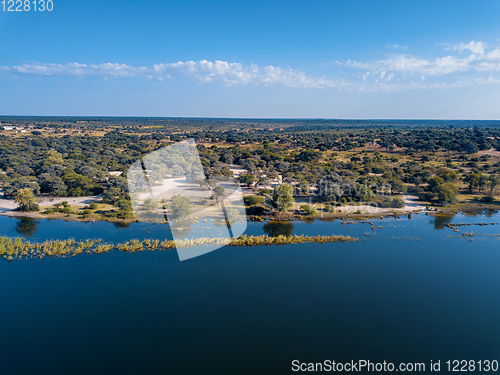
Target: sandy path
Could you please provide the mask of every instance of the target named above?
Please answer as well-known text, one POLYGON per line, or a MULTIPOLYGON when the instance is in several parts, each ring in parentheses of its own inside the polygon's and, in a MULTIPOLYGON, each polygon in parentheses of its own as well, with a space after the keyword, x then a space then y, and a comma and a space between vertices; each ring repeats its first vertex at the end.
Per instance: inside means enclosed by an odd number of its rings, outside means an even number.
MULTIPOLYGON (((416 211, 425 210, 426 206, 421 204, 418 200, 418 196, 406 195, 400 196, 405 204, 405 206, 401 208, 386 208, 378 207, 373 205, 365 204, 361 205, 356 203, 347 204, 346 206, 338 206, 334 212, 344 214, 354 213, 360 210, 362 214, 379 215, 385 215, 389 214, 393 212, 397 212, 402 214, 416 211)), ((299 209, 301 204, 308 204, 313 206, 316 205, 309 200, 310 197, 296 197, 295 201, 296 203, 294 208, 299 209)))
MULTIPOLYGON (((60 198, 56 197, 43 197, 38 199, 38 203, 40 207, 44 207, 51 206, 57 203, 62 203, 63 201, 67 201, 69 205, 82 207, 88 205, 89 203, 97 201, 101 199, 101 196, 88 196, 86 197, 64 197, 60 198)), ((16 202, 12 199, 0 198, 0 214, 15 210, 18 207, 16 202)))

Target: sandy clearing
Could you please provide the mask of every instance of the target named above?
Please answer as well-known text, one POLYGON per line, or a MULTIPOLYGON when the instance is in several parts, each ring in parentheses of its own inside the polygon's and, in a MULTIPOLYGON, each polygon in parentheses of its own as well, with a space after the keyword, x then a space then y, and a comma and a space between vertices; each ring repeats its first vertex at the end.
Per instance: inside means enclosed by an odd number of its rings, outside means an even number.
POLYGON ((243 168, 239 165, 232 164, 228 166, 233 173, 235 178, 241 177, 240 176, 248 173, 246 169, 243 168))
MULTIPOLYGON (((410 195, 405 195, 401 196, 405 206, 401 208, 385 208, 374 206, 367 204, 360 205, 354 202, 349 204, 345 206, 340 206, 336 209, 335 213, 344 214, 350 214, 355 213, 359 210, 363 214, 374 215, 376 216, 381 215, 381 216, 390 214, 394 212, 402 214, 418 211, 425 210, 426 206, 418 202, 418 197, 410 195)), ((299 209, 301 204, 305 203, 314 206, 314 203, 309 202, 306 197, 299 197, 296 201, 295 209, 299 209)))
POLYGON ((476 154, 483 155, 488 155, 493 156, 500 157, 500 151, 498 151, 493 148, 490 148, 492 149, 480 151, 476 154))
MULTIPOLYGON (((91 203, 91 202, 95 202, 101 199, 101 196, 89 196, 85 197, 61 197, 63 198, 55 197, 43 197, 38 199, 38 203, 40 207, 44 207, 51 206, 58 203, 62 203, 63 201, 67 201, 69 205, 81 207, 85 206, 91 203)), ((0 214, 15 210, 18 206, 16 202, 12 199, 0 198, 0 214)))

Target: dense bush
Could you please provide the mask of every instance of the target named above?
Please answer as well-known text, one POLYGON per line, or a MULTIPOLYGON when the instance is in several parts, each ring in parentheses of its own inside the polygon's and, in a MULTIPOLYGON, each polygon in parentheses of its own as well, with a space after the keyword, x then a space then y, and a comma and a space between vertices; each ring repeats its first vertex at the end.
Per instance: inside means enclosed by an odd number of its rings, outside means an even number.
POLYGON ((300 207, 303 212, 307 215, 313 215, 317 214, 317 211, 313 206, 305 204, 302 204, 300 207))
POLYGON ((487 203, 491 203, 495 201, 495 198, 493 196, 489 195, 483 197, 482 196, 481 201, 487 203))
POLYGON ((254 206, 260 204, 262 204, 264 201, 264 196, 250 195, 244 197, 244 202, 246 206, 254 206))
POLYGON ((405 205, 402 199, 398 197, 395 197, 391 198, 387 198, 383 200, 380 202, 380 206, 384 208, 403 208, 405 205))

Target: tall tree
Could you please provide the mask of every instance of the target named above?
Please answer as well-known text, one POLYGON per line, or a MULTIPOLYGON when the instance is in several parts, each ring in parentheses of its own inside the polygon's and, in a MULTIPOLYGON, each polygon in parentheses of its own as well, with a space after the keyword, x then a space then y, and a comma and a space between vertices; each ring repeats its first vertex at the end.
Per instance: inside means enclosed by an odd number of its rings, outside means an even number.
POLYGON ((468 186, 469 193, 472 193, 473 189, 477 186, 478 182, 478 176, 476 173, 472 172, 463 177, 463 180, 468 186))
POLYGON ((254 175, 250 174, 246 174, 240 177, 240 182, 247 185, 250 189, 250 187, 256 180, 256 178, 254 175))
POLYGON ((180 195, 174 195, 172 198, 170 206, 172 213, 174 219, 180 219, 184 218, 192 213, 192 211, 189 199, 180 195))
POLYGON ((214 195, 214 197, 217 203, 219 203, 219 199, 224 196, 225 192, 225 188, 219 185, 215 187, 214 187, 213 191, 214 195))
POLYGON ((495 174, 491 174, 489 177, 490 194, 493 194, 493 192, 496 186, 498 186, 500 183, 500 178, 495 174))
POLYGON ((28 188, 24 188, 17 191, 14 198, 19 207, 18 208, 19 210, 24 212, 33 211, 38 211, 39 208, 32 190, 28 188))
POLYGON ((486 185, 488 181, 488 177, 484 174, 480 172, 478 174, 477 181, 478 191, 481 192, 481 191, 486 185))
POLYGON ((293 187, 288 184, 283 184, 275 187, 273 191, 272 198, 273 205, 277 210, 281 212, 285 212, 292 207, 294 203, 293 192, 293 187))

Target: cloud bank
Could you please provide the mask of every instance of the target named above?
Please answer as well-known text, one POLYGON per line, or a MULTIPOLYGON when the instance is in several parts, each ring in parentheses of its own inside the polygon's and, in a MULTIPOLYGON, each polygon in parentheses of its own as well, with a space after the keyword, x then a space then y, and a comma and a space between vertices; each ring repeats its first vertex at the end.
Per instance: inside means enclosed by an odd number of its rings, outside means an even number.
MULTIPOLYGON (((361 91, 391 91, 413 89, 432 89, 446 87, 457 87, 471 85, 496 84, 500 83, 500 48, 488 48, 487 43, 472 41, 444 47, 444 51, 449 51, 443 56, 426 57, 416 56, 406 53, 390 55, 384 59, 369 61, 351 61, 320 64, 329 73, 319 77, 305 73, 299 70, 270 65, 262 66, 217 60, 183 61, 171 63, 160 63, 149 67, 112 63, 93 64, 73 63, 60 64, 50 63, 27 63, 19 65, 0 67, 0 74, 16 76, 27 75, 112 79, 143 78, 161 81, 172 79, 190 79, 200 84, 220 84, 224 86, 280 86, 294 88, 335 88, 340 90, 361 91)), ((408 46, 388 45, 388 48, 406 50, 408 46)))
POLYGON ((322 78, 311 77, 300 71, 288 68, 275 67, 271 65, 260 67, 254 64, 248 65, 223 61, 217 61, 213 62, 205 60, 170 63, 162 63, 149 67, 142 66, 138 67, 129 65, 115 63, 91 64, 70 63, 64 64, 57 64, 29 63, 13 66, 0 66, 0 72, 15 74, 28 74, 48 76, 100 77, 105 79, 114 78, 123 78, 142 77, 161 80, 179 77, 189 77, 200 83, 221 83, 228 86, 233 85, 248 85, 252 84, 277 85, 288 87, 318 88, 336 86, 334 81, 322 78))
POLYGON ((351 67, 362 69, 372 73, 379 73, 384 75, 390 72, 413 75, 419 75, 424 77, 433 76, 438 76, 469 71, 490 72, 500 71, 500 49, 495 49, 485 54, 485 44, 481 42, 475 42, 473 41, 467 44, 461 44, 448 49, 456 50, 461 52, 468 51, 473 53, 464 57, 449 55, 433 59, 429 59, 403 54, 391 56, 386 59, 366 63, 354 61, 348 61, 347 65, 351 67))

